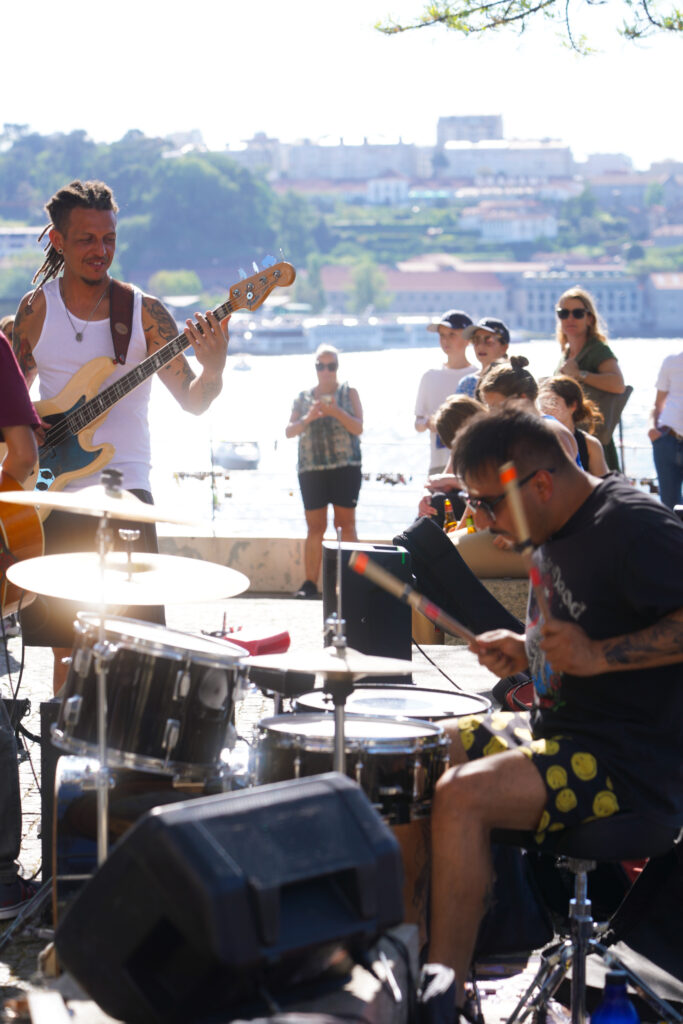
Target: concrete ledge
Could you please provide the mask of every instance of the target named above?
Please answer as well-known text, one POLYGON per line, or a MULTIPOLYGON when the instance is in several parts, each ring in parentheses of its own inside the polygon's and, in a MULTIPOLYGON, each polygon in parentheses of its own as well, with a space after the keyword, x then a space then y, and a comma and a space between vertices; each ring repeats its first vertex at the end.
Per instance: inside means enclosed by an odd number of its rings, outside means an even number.
POLYGON ((240 538, 193 536, 159 536, 160 553, 215 562, 244 573, 250 580, 250 593, 292 593, 303 581, 303 558, 304 540, 295 538, 240 538))

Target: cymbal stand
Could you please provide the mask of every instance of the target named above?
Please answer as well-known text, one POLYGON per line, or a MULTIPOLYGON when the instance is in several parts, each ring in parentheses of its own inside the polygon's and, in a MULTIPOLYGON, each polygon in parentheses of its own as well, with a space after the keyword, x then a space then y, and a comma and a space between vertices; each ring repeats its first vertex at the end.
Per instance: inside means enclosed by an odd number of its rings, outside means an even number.
MULTIPOLYGON (((326 675, 323 687, 324 691, 330 693, 333 699, 335 724, 333 769, 345 774, 346 766, 345 737, 345 705, 347 697, 353 692, 353 680, 345 670, 339 673, 334 672, 326 675)), ((337 528, 338 554, 335 592, 337 609, 325 622, 325 627, 332 631, 331 642, 337 656, 343 660, 347 649, 345 630, 346 623, 342 616, 342 586, 341 582, 342 566, 341 528, 337 528)))
POLYGON ((108 517, 105 513, 99 521, 96 533, 97 550, 100 562, 102 586, 98 627, 98 640, 94 647, 95 664, 97 685, 97 721, 98 755, 99 766, 96 777, 95 784, 97 795, 97 861, 99 866, 106 860, 108 849, 108 799, 111 782, 108 771, 107 730, 107 682, 108 663, 113 656, 114 652, 105 640, 106 605, 104 589, 106 556, 113 546, 112 532, 108 528, 108 517))

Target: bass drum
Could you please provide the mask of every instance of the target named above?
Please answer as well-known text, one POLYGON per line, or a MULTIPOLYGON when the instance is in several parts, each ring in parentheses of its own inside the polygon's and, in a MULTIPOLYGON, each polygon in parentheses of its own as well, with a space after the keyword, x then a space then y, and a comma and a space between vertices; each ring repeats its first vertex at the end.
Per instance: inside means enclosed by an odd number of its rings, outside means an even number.
MULTIPOLYGON (((434 722, 450 718, 485 713, 491 708, 491 702, 483 695, 461 691, 446 691, 416 687, 412 685, 389 686, 380 684, 355 685, 353 692, 347 697, 345 708, 348 714, 390 717, 402 717, 434 722)), ((331 695, 319 689, 305 694, 296 700, 295 707, 298 712, 330 712, 334 710, 331 695)))
MULTIPOLYGON (((238 662, 245 657, 245 650, 229 643, 175 631, 148 622, 108 616, 104 623, 107 672, 106 683, 106 744, 108 761, 113 765, 185 778, 203 778, 214 770, 225 747, 234 709, 238 662)), ((97 683, 95 648, 99 634, 99 616, 81 612, 77 617, 72 661, 64 688, 57 722, 52 728, 53 744, 68 753, 97 758, 99 753, 97 683)))

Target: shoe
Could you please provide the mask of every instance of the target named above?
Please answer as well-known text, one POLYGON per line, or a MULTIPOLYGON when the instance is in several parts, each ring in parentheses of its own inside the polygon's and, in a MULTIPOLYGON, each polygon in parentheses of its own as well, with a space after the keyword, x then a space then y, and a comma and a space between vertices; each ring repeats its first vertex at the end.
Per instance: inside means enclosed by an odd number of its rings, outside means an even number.
POLYGON ((455 974, 452 969, 444 965, 436 963, 427 963, 422 966, 417 988, 417 1011, 416 1016, 417 1024, 459 1024, 459 1012, 455 1006, 456 988, 455 974))
POLYGON ((9 920, 17 917, 27 904, 36 894, 41 886, 38 882, 31 881, 18 877, 13 883, 0 884, 0 920, 9 920))
POLYGON ((300 599, 309 599, 316 598, 320 596, 315 583, 307 578, 302 584, 298 590, 294 592, 293 597, 300 599))

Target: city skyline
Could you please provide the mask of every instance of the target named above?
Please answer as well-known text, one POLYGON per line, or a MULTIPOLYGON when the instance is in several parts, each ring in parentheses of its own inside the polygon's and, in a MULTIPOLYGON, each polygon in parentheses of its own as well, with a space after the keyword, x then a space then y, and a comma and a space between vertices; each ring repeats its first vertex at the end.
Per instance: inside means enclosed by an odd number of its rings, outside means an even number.
POLYGON ((272 0, 261 0, 256 20, 248 7, 197 0, 191 9, 173 0, 163 6, 120 0, 113 17, 79 0, 70 5, 68 23, 62 7, 38 0, 28 8, 15 5, 3 14, 7 52, 2 122, 24 124, 42 134, 83 130, 96 141, 113 142, 133 128, 152 136, 199 130, 209 148, 221 150, 261 132, 286 142, 301 138, 355 141, 366 137, 434 145, 438 118, 459 114, 501 114, 506 138, 557 138, 570 146, 577 161, 592 153, 626 153, 639 170, 665 158, 683 160, 683 140, 667 121, 667 98, 678 94, 677 64, 683 51, 683 38, 658 36, 644 44, 620 42, 607 6, 589 9, 581 26, 601 54, 583 59, 563 48, 556 28, 538 22, 520 37, 509 32, 466 38, 436 27, 385 38, 372 25, 385 17, 408 18, 421 10, 421 0, 348 0, 342 9, 310 0, 297 0, 285 7, 272 0), (37 35, 46 42, 41 50, 29 45, 37 35))

